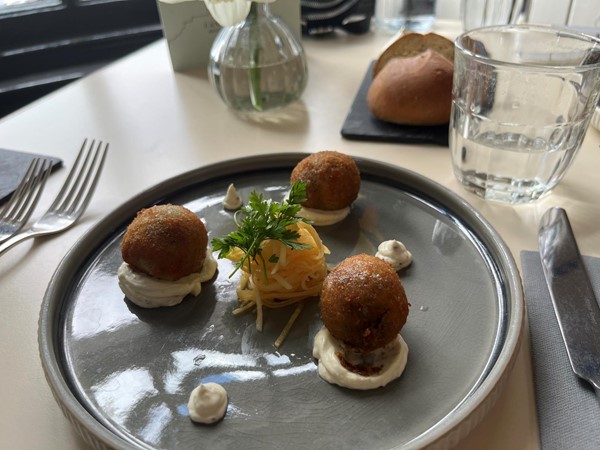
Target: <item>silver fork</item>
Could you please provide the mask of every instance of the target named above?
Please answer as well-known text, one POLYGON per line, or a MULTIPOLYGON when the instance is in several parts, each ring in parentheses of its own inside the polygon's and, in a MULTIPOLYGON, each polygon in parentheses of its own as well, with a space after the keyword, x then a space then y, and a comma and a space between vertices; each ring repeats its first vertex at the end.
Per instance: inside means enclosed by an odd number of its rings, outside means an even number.
POLYGON ((47 179, 52 169, 52 161, 44 158, 33 158, 28 168, 16 189, 8 201, 0 212, 0 243, 5 241, 20 230, 29 219, 38 202, 47 179))
POLYGON ((88 147, 86 138, 85 139, 74 164, 57 197, 44 215, 28 229, 13 236, 0 246, 0 255, 25 239, 61 232, 72 226, 81 216, 89 204, 99 179, 102 170, 109 144, 92 140, 88 147))

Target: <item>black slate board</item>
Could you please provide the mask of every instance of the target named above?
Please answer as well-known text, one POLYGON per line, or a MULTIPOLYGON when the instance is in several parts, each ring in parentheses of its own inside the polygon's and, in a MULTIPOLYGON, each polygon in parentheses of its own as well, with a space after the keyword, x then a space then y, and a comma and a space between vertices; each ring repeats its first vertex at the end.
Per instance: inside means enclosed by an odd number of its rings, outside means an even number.
POLYGON ((32 159, 36 157, 43 157, 53 160, 53 171, 62 166, 62 160, 53 157, 4 149, 0 149, 0 204, 7 200, 14 191, 27 170, 32 159))
POLYGON ((435 144, 448 147, 448 125, 432 126, 404 126, 381 121, 374 117, 368 109, 366 99, 371 80, 373 61, 369 66, 349 112, 342 127, 341 133, 344 139, 385 142, 435 144))

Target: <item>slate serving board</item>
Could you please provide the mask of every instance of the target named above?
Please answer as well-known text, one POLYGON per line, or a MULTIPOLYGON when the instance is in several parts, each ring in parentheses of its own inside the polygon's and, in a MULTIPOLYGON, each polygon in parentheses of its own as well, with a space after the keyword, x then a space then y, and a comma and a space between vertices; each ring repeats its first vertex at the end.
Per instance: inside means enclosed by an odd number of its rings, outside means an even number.
POLYGON ((42 157, 51 159, 53 163, 53 171, 62 166, 62 161, 58 158, 36 154, 4 149, 0 149, 0 204, 4 203, 14 191, 25 174, 32 159, 36 157, 42 157))
POLYGON ((448 147, 448 125, 432 126, 404 126, 381 121, 374 117, 368 109, 366 99, 371 80, 373 61, 369 66, 341 130, 342 136, 347 139, 368 141, 385 142, 434 144, 448 147))

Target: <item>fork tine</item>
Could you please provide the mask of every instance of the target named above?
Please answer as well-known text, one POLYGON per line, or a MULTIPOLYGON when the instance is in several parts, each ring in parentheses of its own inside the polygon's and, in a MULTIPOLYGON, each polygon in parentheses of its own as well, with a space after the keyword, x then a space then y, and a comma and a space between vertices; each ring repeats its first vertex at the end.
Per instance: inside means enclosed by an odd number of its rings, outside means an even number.
POLYGON ((64 197, 60 205, 60 206, 55 210, 61 214, 71 215, 79 200, 87 188, 88 179, 89 173, 93 168, 96 162, 98 153, 98 148, 95 148, 95 140, 93 140, 90 145, 85 155, 85 158, 78 169, 75 179, 72 182, 69 190, 64 197))
POLYGON ((24 224, 29 218, 38 202, 48 177, 52 168, 52 162, 44 158, 34 158, 30 164, 26 173, 10 201, 3 210, 1 216, 4 220, 16 224, 20 222, 24 224))
POLYGON ((96 140, 92 140, 86 151, 87 139, 85 139, 73 166, 66 179, 64 184, 49 210, 57 214, 72 215, 76 210, 78 215, 83 213, 95 189, 99 175, 103 166, 109 144, 107 143, 102 148, 103 142, 100 140, 96 146, 96 140))
MULTIPOLYGON (((77 194, 85 188, 85 180, 84 175, 89 168, 89 164, 93 165, 95 160, 95 155, 90 164, 90 159, 94 153, 95 140, 92 140, 85 154, 85 158, 79 167, 74 181, 72 181, 69 191, 66 194, 57 210, 63 213, 70 214, 72 210, 74 198, 77 199, 77 194)), ((73 168, 77 167, 76 163, 73 168)))
POLYGON ((68 195, 67 192, 71 185, 71 182, 78 172, 80 162, 84 154, 89 155, 84 152, 87 142, 87 137, 83 142, 79 152, 73 165, 64 183, 51 206, 50 205, 49 211, 55 211, 59 209, 59 205, 64 202, 65 195, 68 195))
POLYGON ((39 200, 47 179, 52 169, 52 162, 47 159, 43 159, 38 162, 40 162, 39 169, 36 174, 32 177, 29 190, 18 211, 14 218, 15 221, 21 221, 24 223, 28 220, 39 200))
POLYGON ((34 158, 31 162, 16 190, 11 196, 7 204, 3 207, 2 212, 0 215, 2 217, 8 218, 12 217, 15 208, 21 204, 21 199, 24 194, 30 189, 29 186, 31 184, 32 174, 36 169, 38 164, 39 158, 34 158))
POLYGON ((85 160, 79 172, 76 180, 73 185, 73 187, 69 193, 67 198, 63 204, 63 210, 70 214, 74 211, 81 198, 87 190, 87 186, 90 180, 90 174, 96 164, 102 143, 101 140, 94 149, 95 139, 91 144, 85 160))
POLYGON ((68 214, 81 215, 87 207, 96 188, 105 160, 109 145, 107 142, 102 148, 103 141, 99 141, 92 161, 84 178, 83 183, 71 205, 68 211, 68 214))

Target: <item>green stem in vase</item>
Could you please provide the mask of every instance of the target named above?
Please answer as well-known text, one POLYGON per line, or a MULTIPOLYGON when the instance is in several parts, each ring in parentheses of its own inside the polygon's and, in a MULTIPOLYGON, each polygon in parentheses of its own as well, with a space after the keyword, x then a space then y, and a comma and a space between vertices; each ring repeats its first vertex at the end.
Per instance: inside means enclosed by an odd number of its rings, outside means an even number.
POLYGON ((260 30, 258 8, 261 7, 256 2, 252 2, 250 11, 248 17, 250 24, 249 36, 250 42, 250 64, 249 71, 250 93, 250 98, 254 109, 261 111, 263 110, 263 103, 261 87, 260 47, 260 30))

